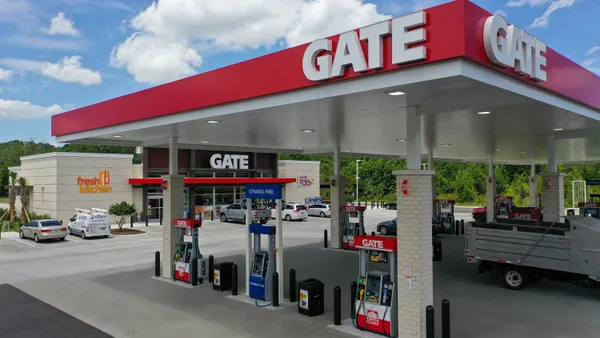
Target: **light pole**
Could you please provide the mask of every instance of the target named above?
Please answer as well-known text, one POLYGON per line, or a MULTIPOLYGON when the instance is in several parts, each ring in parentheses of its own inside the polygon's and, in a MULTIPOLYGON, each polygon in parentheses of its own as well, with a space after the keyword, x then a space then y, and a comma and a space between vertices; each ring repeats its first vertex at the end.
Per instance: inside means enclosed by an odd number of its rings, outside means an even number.
POLYGON ((356 199, 357 205, 359 202, 359 166, 359 162, 363 162, 365 160, 356 160, 356 199))

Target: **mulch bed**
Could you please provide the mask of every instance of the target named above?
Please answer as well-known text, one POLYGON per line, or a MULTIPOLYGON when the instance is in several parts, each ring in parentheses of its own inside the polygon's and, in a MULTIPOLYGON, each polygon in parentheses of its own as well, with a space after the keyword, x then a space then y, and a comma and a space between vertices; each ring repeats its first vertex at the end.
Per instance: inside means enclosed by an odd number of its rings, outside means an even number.
POLYGON ((114 235, 132 235, 141 234, 145 233, 145 231, 129 228, 123 228, 122 230, 116 229, 111 229, 111 234, 114 235))

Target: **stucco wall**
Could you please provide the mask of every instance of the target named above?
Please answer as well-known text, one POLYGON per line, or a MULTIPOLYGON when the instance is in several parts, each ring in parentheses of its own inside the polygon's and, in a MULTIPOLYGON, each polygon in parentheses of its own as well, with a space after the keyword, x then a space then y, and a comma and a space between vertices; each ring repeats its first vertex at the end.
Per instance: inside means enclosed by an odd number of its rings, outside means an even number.
POLYGON ((305 202, 305 198, 310 197, 320 196, 320 162, 308 161, 279 161, 278 166, 278 173, 279 177, 296 178, 296 183, 286 184, 286 201, 303 203, 305 202))
MULTIPOLYGON (((29 210, 37 214, 49 214, 52 216, 56 214, 57 206, 57 174, 56 157, 37 157, 33 156, 24 158, 31 158, 21 162, 20 168, 13 170, 21 177, 26 178, 28 184, 32 186, 30 193, 30 197, 29 210)), ((21 209, 20 198, 17 198, 15 205, 19 213, 21 209)))

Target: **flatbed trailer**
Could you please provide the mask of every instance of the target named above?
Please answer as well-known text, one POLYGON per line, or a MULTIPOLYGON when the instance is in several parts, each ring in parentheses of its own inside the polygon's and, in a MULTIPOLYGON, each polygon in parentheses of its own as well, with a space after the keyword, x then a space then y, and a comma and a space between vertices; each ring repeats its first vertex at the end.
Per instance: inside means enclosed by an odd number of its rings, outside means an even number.
POLYGON ((506 220, 491 223, 473 222, 467 225, 465 231, 465 254, 469 263, 478 263, 478 273, 492 271, 492 279, 500 279, 509 289, 521 289, 527 285, 542 278, 568 282, 587 287, 600 287, 600 220, 592 217, 570 216, 562 223, 506 220))

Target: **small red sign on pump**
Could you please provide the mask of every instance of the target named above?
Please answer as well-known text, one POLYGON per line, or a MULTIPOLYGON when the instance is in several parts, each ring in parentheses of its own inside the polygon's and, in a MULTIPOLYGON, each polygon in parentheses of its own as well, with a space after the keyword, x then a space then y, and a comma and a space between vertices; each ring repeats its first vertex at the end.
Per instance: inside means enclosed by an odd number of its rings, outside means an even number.
POLYGON ((163 181, 161 184, 162 191, 163 190, 168 190, 168 181, 163 181))
POLYGON ((408 193, 408 180, 404 180, 401 185, 401 190, 404 195, 407 195, 408 193))

